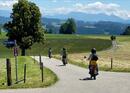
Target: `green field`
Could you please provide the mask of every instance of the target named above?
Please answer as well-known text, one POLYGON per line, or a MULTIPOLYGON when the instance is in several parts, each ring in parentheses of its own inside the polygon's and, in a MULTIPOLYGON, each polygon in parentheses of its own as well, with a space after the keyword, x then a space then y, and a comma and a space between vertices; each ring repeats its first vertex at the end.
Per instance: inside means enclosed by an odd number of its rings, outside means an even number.
POLYGON ((7 88, 6 77, 6 60, 1 58, 0 61, 0 89, 15 88, 33 88, 46 87, 51 85, 55 83, 58 79, 56 75, 50 70, 46 68, 44 68, 44 80, 42 84, 41 73, 41 71, 39 67, 39 65, 35 60, 35 64, 34 61, 32 58, 28 57, 18 57, 18 78, 19 82, 21 80, 23 80, 23 72, 24 74, 23 69, 25 63, 27 67, 27 72, 26 83, 23 83, 23 81, 18 83, 19 84, 14 84, 16 83, 15 78, 15 62, 14 58, 11 58, 11 63, 12 67, 11 65, 12 69, 11 67, 12 72, 11 70, 12 76, 12 82, 13 82, 12 86, 8 87, 7 88))
MULTIPOLYGON (((117 37, 116 41, 117 39, 117 48, 113 50, 112 48, 101 51, 98 51, 97 53, 99 57, 98 63, 99 65, 100 70, 107 71, 122 72, 130 72, 130 36, 117 36, 116 39, 117 37), (113 58, 113 69, 111 69, 111 58, 113 58)), ((90 53, 76 53, 74 54, 70 54, 69 57, 69 62, 76 65, 86 68, 88 65, 89 61, 83 58, 83 56, 87 56, 88 57, 90 53)), ((92 38, 96 38, 103 39, 103 38, 108 39, 111 37, 109 36, 92 36, 92 38)))
MULTIPOLYGON (((91 48, 94 47, 99 51, 109 48, 111 45, 111 41, 108 39, 92 38, 92 36, 80 35, 51 35, 47 34, 46 36, 45 34, 45 43, 44 45, 40 44, 34 44, 31 49, 28 49, 26 53, 28 56, 33 55, 39 55, 39 54, 43 55, 47 55, 48 51, 48 48, 52 47, 52 53, 55 54, 59 54, 61 53, 61 49, 64 47, 66 48, 69 54, 76 53, 82 53, 90 51, 91 48)), ((13 49, 8 49, 3 46, 2 43, 1 44, 0 49, 1 53, 0 57, 6 57, 7 55, 9 56, 13 56, 13 49)), ((1 38, 1 43, 4 40, 5 37, 3 37, 4 38, 1 38)), ((19 53, 20 55, 20 51, 19 49, 19 53)))
MULTIPOLYGON (((116 51, 115 49, 113 53, 110 37, 111 36, 103 35, 75 35, 77 34, 72 35, 46 34, 45 37, 45 43, 44 45, 40 44, 34 44, 31 49, 27 50, 27 53, 25 53, 29 56, 35 55, 39 55, 39 54, 47 56, 48 48, 52 47, 52 53, 54 57, 59 58, 60 58, 61 49, 64 47, 66 48, 69 56, 68 57, 70 63, 84 67, 85 67, 88 65, 88 61, 82 58, 85 56, 89 56, 89 55, 91 48, 95 47, 99 56, 99 66, 101 70, 110 71, 117 71, 126 72, 130 72, 130 50, 129 44, 130 46, 130 37, 128 36, 118 36, 116 37, 117 43, 118 47, 117 45, 116 51), (113 69, 110 69, 110 67, 111 57, 113 57, 114 61, 113 65, 113 69)), ((0 46, 0 50, 1 52, 0 57, 4 57, 13 56, 13 50, 11 49, 7 49, 2 45, 0 46)), ((2 36, 1 40, 2 42, 5 38, 5 36, 2 36)))

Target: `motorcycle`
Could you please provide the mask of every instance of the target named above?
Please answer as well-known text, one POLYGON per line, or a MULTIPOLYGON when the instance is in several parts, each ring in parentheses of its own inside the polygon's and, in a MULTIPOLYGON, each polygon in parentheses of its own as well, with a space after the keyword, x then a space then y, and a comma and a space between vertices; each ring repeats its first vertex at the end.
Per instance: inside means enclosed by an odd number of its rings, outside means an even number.
POLYGON ((91 79, 97 80, 96 79, 97 74, 98 76, 98 70, 97 66, 93 65, 92 64, 89 68, 90 71, 89 72, 91 79))
POLYGON ((63 57, 62 59, 63 65, 66 65, 67 63, 67 59, 63 57))

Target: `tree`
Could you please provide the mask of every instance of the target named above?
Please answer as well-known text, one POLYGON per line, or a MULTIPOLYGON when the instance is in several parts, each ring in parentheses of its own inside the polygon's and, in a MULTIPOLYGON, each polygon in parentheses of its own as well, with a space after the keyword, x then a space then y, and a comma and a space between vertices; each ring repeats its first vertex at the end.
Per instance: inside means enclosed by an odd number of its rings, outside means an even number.
POLYGON ((49 29, 45 29, 44 33, 45 32, 47 34, 52 34, 53 32, 53 31, 50 27, 49 29))
POLYGON ((44 29, 42 27, 41 20, 40 22, 41 16, 41 14, 39 10, 38 6, 35 6, 37 5, 31 2, 26 1, 28 0, 18 0, 18 3, 14 4, 13 7, 12 11, 14 12, 10 16, 12 20, 5 24, 4 26, 7 31, 8 31, 7 36, 8 36, 8 40, 15 40, 17 41, 17 45, 19 46, 22 51, 21 50, 21 55, 24 56, 26 52, 27 49, 31 48, 32 45, 37 42, 41 42, 44 41, 44 29))
POLYGON ((130 35, 130 26, 128 26, 123 34, 124 35, 130 35))
POLYGON ((67 28, 68 24, 66 23, 65 23, 61 25, 59 32, 61 34, 69 34, 67 32, 67 28))
POLYGON ((76 32, 76 24, 74 20, 75 19, 69 18, 65 23, 61 25, 59 32, 59 33, 64 34, 72 34, 76 32))

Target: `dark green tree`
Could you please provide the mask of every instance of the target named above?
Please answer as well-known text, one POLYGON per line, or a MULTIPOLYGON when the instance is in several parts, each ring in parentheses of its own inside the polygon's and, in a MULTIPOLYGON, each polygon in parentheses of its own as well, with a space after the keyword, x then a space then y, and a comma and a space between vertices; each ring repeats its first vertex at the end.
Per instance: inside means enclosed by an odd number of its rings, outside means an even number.
POLYGON ((44 33, 45 32, 47 34, 52 34, 53 32, 53 31, 50 27, 49 29, 45 29, 44 33))
POLYGON ((74 34, 76 31, 76 24, 74 19, 73 18, 69 18, 65 23, 61 25, 59 32, 59 33, 64 34, 74 34))
POLYGON ((65 23, 61 25, 59 32, 61 34, 67 34, 67 28, 68 24, 66 23, 65 23))
POLYGON ((130 35, 130 26, 128 26, 123 34, 124 35, 130 35))
POLYGON ((26 53, 26 50, 30 48, 31 48, 32 45, 37 42, 43 42, 44 40, 44 30, 41 23, 40 18, 41 20, 41 14, 39 10, 38 6, 35 6, 37 5, 33 3, 26 0, 18 0, 18 3, 14 4, 13 7, 12 11, 11 16, 10 16, 12 20, 10 21, 4 25, 5 29, 8 31, 7 36, 8 36, 8 40, 15 40, 17 41, 17 45, 19 46, 22 51, 21 50, 21 54, 23 57, 26 53))

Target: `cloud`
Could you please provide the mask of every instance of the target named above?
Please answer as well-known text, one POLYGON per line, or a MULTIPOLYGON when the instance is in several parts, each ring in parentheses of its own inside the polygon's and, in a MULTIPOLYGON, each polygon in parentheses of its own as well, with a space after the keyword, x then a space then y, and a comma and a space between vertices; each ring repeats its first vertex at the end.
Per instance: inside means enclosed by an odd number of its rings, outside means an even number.
POLYGON ((13 4, 17 2, 17 0, 2 0, 4 1, 0 1, 0 9, 3 9, 12 8, 13 4))
MULTIPOLYGON (((98 14, 100 13, 105 14, 111 16, 109 15, 113 15, 121 18, 126 20, 129 19, 130 19, 130 11, 123 9, 122 8, 120 5, 112 3, 105 3, 99 2, 96 2, 87 4, 77 3, 73 5, 70 7, 63 7, 55 8, 48 10, 45 11, 45 14, 48 15, 63 14, 67 14, 71 12, 80 12, 88 14, 98 14)), ((71 0, 67 0, 69 1, 71 0)))
POLYGON ((114 15, 119 17, 123 19, 129 19, 130 17, 130 12, 126 10, 122 9, 120 5, 111 3, 107 4, 99 2, 94 2, 96 3, 84 4, 78 3, 74 5, 74 6, 76 10, 76 11, 81 12, 93 14, 96 14, 103 13, 107 15, 114 15))

